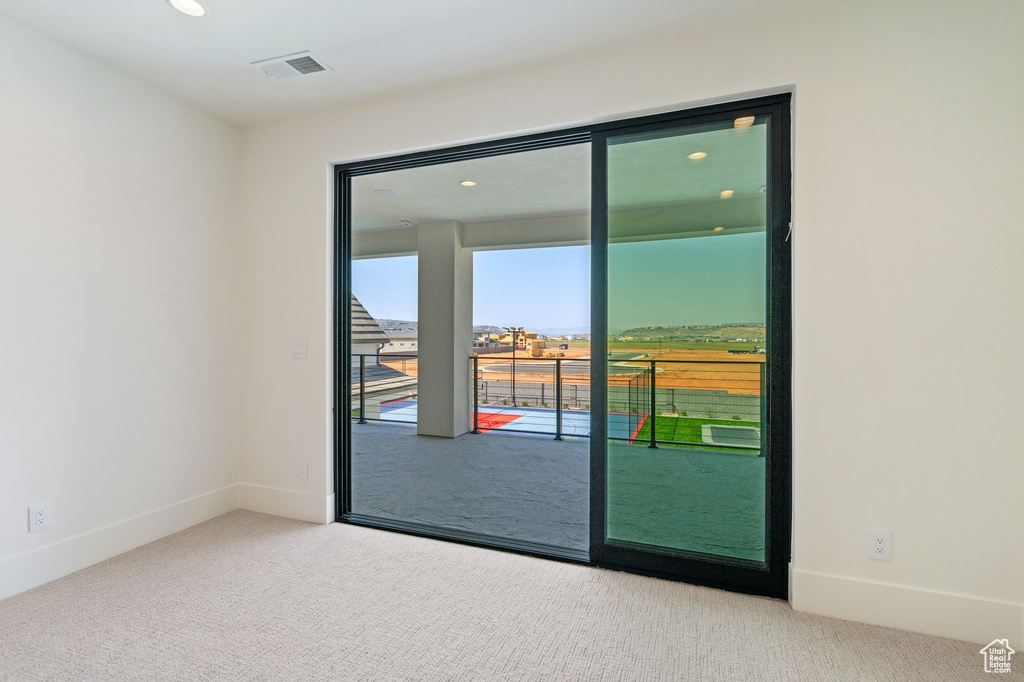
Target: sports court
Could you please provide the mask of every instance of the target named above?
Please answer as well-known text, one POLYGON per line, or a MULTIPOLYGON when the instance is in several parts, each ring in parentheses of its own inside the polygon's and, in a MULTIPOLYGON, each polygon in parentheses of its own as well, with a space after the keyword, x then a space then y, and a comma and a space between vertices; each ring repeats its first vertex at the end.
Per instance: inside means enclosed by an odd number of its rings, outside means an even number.
MULTIPOLYGON (((483 404, 478 407, 478 424, 481 432, 499 431, 516 432, 523 434, 555 434, 557 422, 556 410, 552 409, 483 404)), ((401 399, 380 404, 381 420, 415 424, 417 419, 417 400, 401 399)), ((562 425, 560 433, 566 437, 590 437, 591 425, 590 411, 574 410, 562 410, 562 425)), ((638 430, 636 415, 613 413, 608 416, 609 438, 628 440, 635 437, 638 430)))
MULTIPOLYGON (((524 434, 555 434, 557 418, 555 409, 549 409, 483 404, 478 406, 478 423, 480 431, 487 432, 496 430, 518 432, 524 434)), ((417 413, 417 400, 402 399, 381 404, 381 420, 409 423, 416 423, 417 413)), ((582 437, 590 437, 590 411, 563 410, 561 434, 565 436, 582 437)))

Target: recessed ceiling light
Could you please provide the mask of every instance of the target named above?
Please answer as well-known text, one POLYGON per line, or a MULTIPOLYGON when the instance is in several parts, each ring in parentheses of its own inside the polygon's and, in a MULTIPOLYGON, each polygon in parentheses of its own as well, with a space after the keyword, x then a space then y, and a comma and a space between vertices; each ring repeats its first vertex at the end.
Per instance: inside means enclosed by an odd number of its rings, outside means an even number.
POLYGON ((460 186, 461 185, 465 187, 471 187, 476 185, 477 183, 474 181, 468 180, 464 180, 460 182, 460 186))
POLYGON ((720 192, 720 198, 723 199, 727 199, 731 198, 734 194, 734 190, 724 190, 720 192))
POLYGON ((201 17, 207 14, 206 8, 196 0, 167 0, 168 4, 180 12, 192 17, 201 17))
POLYGON ((378 189, 374 191, 374 195, 375 194, 382 197, 396 197, 399 195, 396 191, 389 189, 378 189))
POLYGON ((755 116, 748 116, 746 117, 741 117, 734 120, 734 128, 738 129, 749 128, 754 124, 755 120, 755 116))
POLYGON ((712 229, 716 232, 723 231, 725 228, 723 226, 719 226, 712 229))
POLYGON ((698 151, 688 154, 688 158, 692 160, 699 160, 703 159, 708 156, 707 152, 698 151))

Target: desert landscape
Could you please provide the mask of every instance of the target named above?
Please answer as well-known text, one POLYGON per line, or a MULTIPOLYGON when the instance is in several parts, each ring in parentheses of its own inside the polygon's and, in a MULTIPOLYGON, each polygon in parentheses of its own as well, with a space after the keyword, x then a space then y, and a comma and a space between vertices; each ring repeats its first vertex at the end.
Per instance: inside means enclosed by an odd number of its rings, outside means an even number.
MULTIPOLYGON (((752 352, 734 353, 727 350, 663 350, 619 348, 615 350, 610 361, 614 366, 641 370, 648 367, 651 360, 657 361, 656 384, 660 388, 719 390, 738 395, 759 395, 761 390, 761 375, 766 356, 752 352)), ((554 359, 561 358, 564 362, 562 385, 590 385, 591 375, 579 371, 579 362, 590 360, 590 349, 574 349, 547 351, 542 358, 528 358, 521 352, 516 354, 516 379, 523 382, 551 382, 553 373, 552 367, 554 359)), ((417 376, 418 359, 414 357, 392 358, 383 355, 381 363, 410 376, 417 376)), ((480 368, 485 368, 489 365, 508 365, 514 356, 511 352, 486 354, 479 357, 480 368)), ((619 374, 609 373, 608 385, 628 385, 633 373, 625 369, 619 374)))

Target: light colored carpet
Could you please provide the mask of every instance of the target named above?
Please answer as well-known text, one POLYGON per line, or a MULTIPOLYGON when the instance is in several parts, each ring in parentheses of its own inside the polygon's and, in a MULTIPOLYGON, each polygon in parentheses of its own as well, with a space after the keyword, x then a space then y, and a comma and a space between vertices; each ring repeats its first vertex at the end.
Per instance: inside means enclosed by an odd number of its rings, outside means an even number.
POLYGON ((986 680, 976 645, 796 613, 786 603, 587 567, 338 524, 321 526, 238 510, 0 603, 0 679, 21 682, 36 680, 792 680, 986 680))

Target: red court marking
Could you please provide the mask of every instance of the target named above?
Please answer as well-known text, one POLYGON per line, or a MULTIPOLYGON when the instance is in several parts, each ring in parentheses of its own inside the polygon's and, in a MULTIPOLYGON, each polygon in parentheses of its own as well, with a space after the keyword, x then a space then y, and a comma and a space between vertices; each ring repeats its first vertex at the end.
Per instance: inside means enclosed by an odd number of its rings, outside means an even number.
POLYGON ((478 426, 481 432, 487 432, 490 430, 498 428, 517 419, 523 415, 502 413, 486 413, 480 412, 478 418, 478 426))
POLYGON ((648 417, 648 415, 644 415, 644 416, 637 428, 630 437, 629 445, 633 443, 633 439, 635 439, 642 428, 648 417))

